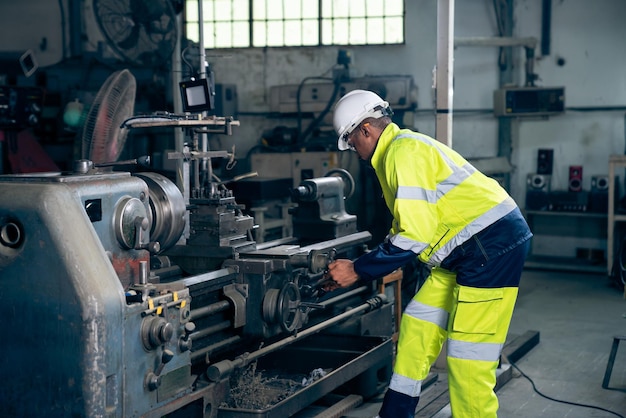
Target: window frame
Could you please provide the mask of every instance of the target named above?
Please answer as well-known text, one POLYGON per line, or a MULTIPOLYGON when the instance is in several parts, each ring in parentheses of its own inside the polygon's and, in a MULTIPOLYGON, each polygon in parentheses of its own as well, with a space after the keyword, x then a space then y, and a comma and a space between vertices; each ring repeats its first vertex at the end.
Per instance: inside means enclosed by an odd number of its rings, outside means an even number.
MULTIPOLYGON (((204 37, 205 48, 216 49, 242 49, 306 47, 363 46, 404 45, 406 41, 406 0, 375 0, 377 4, 382 2, 384 7, 386 1, 391 2, 395 1, 399 2, 399 13, 378 15, 370 14, 366 11, 358 15, 350 13, 349 6, 347 15, 338 15, 331 11, 330 15, 322 9, 324 5, 334 5, 333 0, 317 0, 317 11, 315 16, 311 18, 303 18, 302 12, 295 18, 281 17, 277 19, 270 18, 267 14, 261 19, 254 19, 254 2, 262 3, 266 6, 273 0, 247 0, 247 10, 246 19, 234 18, 232 12, 237 0, 203 0, 203 12, 206 17, 205 6, 210 3, 215 7, 215 1, 230 1, 231 18, 218 20, 215 16, 203 21, 205 26, 204 37), (367 26, 368 21, 382 20, 382 32, 386 34, 386 28, 395 20, 399 20, 401 28, 395 32, 393 40, 385 40, 383 35, 379 43, 367 38, 369 31, 365 30, 360 31, 366 35, 360 42, 351 42, 350 23, 365 20, 359 24, 367 26), (262 25, 267 29, 268 23, 272 21, 282 24, 283 32, 281 36, 282 42, 277 44, 268 42, 267 34, 261 45, 255 37, 255 26, 262 25), (300 21, 300 33, 299 42, 287 43, 284 30, 286 22, 300 21), (214 31, 218 24, 225 28, 230 28, 231 35, 227 43, 221 43, 212 35, 210 42, 207 34, 207 23, 214 31), (306 42, 302 33, 302 21, 312 19, 316 21, 317 30, 315 42, 306 42), (345 42, 338 41, 333 31, 337 20, 347 22, 348 34, 343 36, 345 42), (247 33, 246 44, 237 43, 232 34, 236 25, 245 25, 247 33), (329 35, 330 41, 324 41, 329 35)), ((188 5, 198 5, 196 0, 186 0, 183 15, 183 33, 188 39, 198 42, 200 25, 197 7, 192 13, 197 20, 188 19, 188 5), (189 36, 190 26, 197 32, 196 36, 189 36)), ((312 0, 299 0, 301 7, 312 0)), ((281 0, 281 5, 295 0, 281 0)), ((369 0, 355 0, 362 1, 365 6, 369 0)))

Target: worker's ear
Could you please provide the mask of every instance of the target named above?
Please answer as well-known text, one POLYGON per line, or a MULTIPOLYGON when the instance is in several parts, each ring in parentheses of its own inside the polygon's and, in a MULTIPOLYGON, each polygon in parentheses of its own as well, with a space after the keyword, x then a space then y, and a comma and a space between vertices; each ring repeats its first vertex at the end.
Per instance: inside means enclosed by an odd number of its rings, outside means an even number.
POLYGON ((368 130, 372 128, 371 127, 370 123, 366 123, 361 126, 361 128, 362 134, 366 137, 370 136, 370 131, 368 130))

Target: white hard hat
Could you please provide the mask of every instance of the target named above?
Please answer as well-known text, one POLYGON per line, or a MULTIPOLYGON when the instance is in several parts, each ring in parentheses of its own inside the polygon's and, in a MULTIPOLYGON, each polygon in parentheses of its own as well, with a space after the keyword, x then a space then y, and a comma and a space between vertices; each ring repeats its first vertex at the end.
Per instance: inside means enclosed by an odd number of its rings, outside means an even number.
POLYGON ((389 116, 393 114, 388 102, 385 101, 374 92, 365 90, 354 90, 349 92, 340 99, 335 106, 333 118, 333 126, 338 135, 338 148, 343 151, 349 149, 348 142, 348 135, 364 120, 369 117, 378 118, 385 116, 389 116))

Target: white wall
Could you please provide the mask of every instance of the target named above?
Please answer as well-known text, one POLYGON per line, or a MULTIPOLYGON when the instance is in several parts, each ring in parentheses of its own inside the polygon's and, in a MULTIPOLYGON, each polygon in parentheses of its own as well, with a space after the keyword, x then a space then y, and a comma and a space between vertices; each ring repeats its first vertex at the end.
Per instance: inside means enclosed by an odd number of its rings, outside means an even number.
MULTIPOLYGON (((600 108, 626 106, 626 74, 623 69, 626 58, 624 50, 626 2, 619 0, 600 0, 591 5, 585 0, 552 1, 551 54, 542 58, 537 47, 535 71, 540 77, 536 85, 548 87, 565 86, 567 107, 600 108), (559 57, 566 61, 561 67, 556 63, 559 57)), ((567 189, 568 165, 583 165, 584 188, 589 189, 591 174, 607 174, 607 163, 610 153, 624 153, 624 110, 591 111, 568 110, 565 114, 543 119, 522 119, 514 125, 512 164, 516 167, 512 177, 511 192, 520 204, 524 203, 526 175, 536 170, 537 148, 554 148, 554 164, 553 189, 567 189)), ((433 109, 432 72, 436 62, 437 2, 432 0, 412 0, 406 2, 406 46, 352 47, 354 75, 408 74, 413 76, 418 87, 419 110, 415 117, 415 126, 423 132, 435 135, 435 118, 429 109, 433 109)), ((267 92, 272 85, 298 83, 304 77, 322 75, 335 61, 337 48, 298 48, 257 50, 207 51, 209 60, 213 64, 218 82, 237 83, 241 109, 244 113, 267 111, 267 92), (218 56, 229 53, 228 58, 218 56)), ((493 47, 460 46, 454 49, 454 104, 453 141, 453 147, 469 158, 497 156, 497 119, 490 114, 464 111, 492 109, 492 91, 498 87, 498 49, 493 47)), ((455 2, 455 38, 497 36, 497 27, 491 0, 464 0, 455 2)), ((536 0, 518 0, 516 4, 514 36, 541 38, 541 2, 536 0)), ((261 130, 278 125, 275 121, 261 117, 241 116, 240 136, 232 139, 242 148, 258 140, 261 130)), ((525 57, 523 48, 516 48, 514 66, 515 81, 523 86, 525 57)))
MULTIPOLYGON (((591 3, 581 0, 553 1, 552 20, 551 54, 538 60, 535 71, 540 75, 542 85, 551 86, 562 85, 566 90, 566 107, 571 108, 582 108, 623 107, 626 103, 626 75, 623 70, 626 57, 626 47, 622 41, 626 36, 626 27, 623 23, 623 18, 626 14, 626 2, 618 0, 602 0, 591 3), (557 65, 557 58, 565 59, 565 66, 557 65)), ((533 171, 536 167, 533 158, 537 148, 554 148, 554 171, 552 189, 567 189, 568 165, 583 165, 583 188, 590 189, 590 175, 608 174, 608 155, 624 153, 624 110, 608 111, 582 111, 568 110, 565 114, 546 121, 527 121, 520 123, 518 148, 512 159, 521 174, 533 171)), ((519 34, 536 36, 538 29, 532 7, 536 2, 529 0, 518 4, 516 20, 519 34)), ((517 183, 520 188, 524 183, 520 175, 517 183)))
MULTIPOLYGON (((521 119, 513 124, 511 194, 524 206, 527 174, 536 171, 537 148, 554 148, 553 189, 567 189, 568 165, 583 165, 584 189, 590 188, 590 175, 607 174, 609 154, 624 154, 625 147, 626 71, 626 26, 623 21, 626 14, 626 0, 552 0, 551 49, 549 56, 542 56, 538 47, 535 71, 539 76, 537 86, 565 86, 567 112, 545 119, 521 119)), ((295 121, 267 119, 269 88, 281 84, 296 84, 306 77, 323 75, 336 61, 338 47, 322 48, 296 48, 207 50, 207 58, 215 72, 218 83, 235 83, 238 88, 241 127, 235 130, 235 136, 221 139, 221 145, 227 150, 235 143, 240 157, 259 142, 262 131, 283 124, 295 126, 295 121)), ((412 75, 418 88, 418 107, 413 124, 421 131, 435 136, 432 81, 437 52, 437 0, 406 0, 406 44, 397 46, 350 47, 353 57, 352 71, 354 76, 404 74, 412 75)), ((492 109, 492 93, 498 86, 498 48, 461 46, 454 49, 454 102, 453 147, 469 158, 497 156, 498 138, 498 120, 488 112, 479 111, 492 109)), ((0 1, 0 23, 8 36, 0 37, 0 51, 34 49, 42 65, 53 64, 61 59, 61 21, 58 2, 47 0, 25 0, 14 2, 0 1), (39 50, 43 37, 47 39, 46 51, 39 50)), ((455 37, 489 37, 498 35, 492 0, 457 0, 455 4, 455 37)), ((541 38, 541 0, 516 0, 514 36, 541 38)), ((85 47, 95 50, 100 36, 91 16, 90 1, 86 0, 85 47)), ((517 84, 524 84, 524 49, 515 47, 514 73, 517 84)))
MULTIPOLYGON (((34 50, 39 66, 45 66, 53 64, 61 60, 62 56, 62 49, 61 12, 57 1, 33 0, 24 0, 18 1, 0 0, 0 23, 2 28, 2 36, 0 36, 0 53, 9 52, 22 52, 29 49, 34 50), (45 48, 42 50, 42 42, 45 42, 45 48)), ((65 19, 69 19, 66 14, 65 19)))

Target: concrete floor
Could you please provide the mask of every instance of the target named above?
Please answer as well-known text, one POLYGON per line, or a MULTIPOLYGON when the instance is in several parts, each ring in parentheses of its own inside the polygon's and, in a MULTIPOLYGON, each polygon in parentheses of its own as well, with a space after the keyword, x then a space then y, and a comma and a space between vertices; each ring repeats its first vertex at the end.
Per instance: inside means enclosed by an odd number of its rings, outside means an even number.
MULTIPOLYGON (((539 330, 541 342, 517 362, 517 366, 532 379, 540 392, 556 399, 601 407, 622 415, 626 415, 626 392, 602 389, 602 383, 614 336, 626 334, 626 302, 621 291, 609 281, 605 275, 584 274, 530 270, 524 273, 520 288, 520 294, 510 329, 510 334, 518 334, 528 330, 539 330)), ((608 412, 559 403, 543 398, 533 391, 531 383, 515 371, 514 377, 497 392, 500 402, 500 415, 507 418, 536 417, 557 417, 580 418, 620 416, 608 412)), ((626 341, 624 341, 615 360, 610 386, 626 390, 626 341)))
MULTIPOLYGON (((568 402, 595 406, 609 411, 566 404, 543 398, 533 390, 532 384, 513 367, 513 375, 498 392, 500 404, 499 416, 505 418, 534 418, 538 417, 559 418, 578 418, 626 416, 626 340, 618 350, 610 385, 623 390, 609 390, 601 388, 614 335, 626 335, 626 302, 621 291, 609 281, 606 275, 538 270, 526 270, 523 275, 519 296, 509 334, 511 336, 522 335, 528 331, 539 331, 541 341, 515 363, 523 373, 530 377, 539 391, 549 397, 568 402)), ((370 418, 376 416, 381 397, 377 397, 342 416, 346 418, 370 418)), ((417 413, 415 417, 451 418, 448 404, 433 415, 417 413)), ((438 390, 445 381, 445 371, 437 371, 441 377, 438 390)), ((437 390, 437 383, 424 390, 423 396, 429 390, 437 390)))

